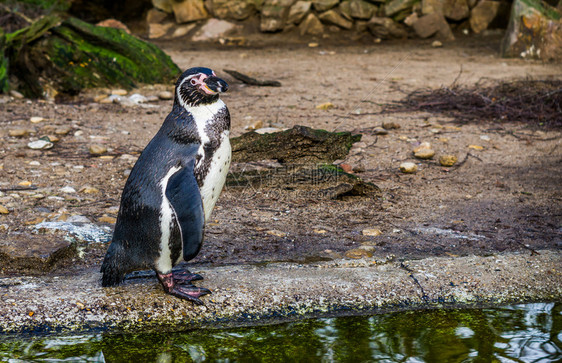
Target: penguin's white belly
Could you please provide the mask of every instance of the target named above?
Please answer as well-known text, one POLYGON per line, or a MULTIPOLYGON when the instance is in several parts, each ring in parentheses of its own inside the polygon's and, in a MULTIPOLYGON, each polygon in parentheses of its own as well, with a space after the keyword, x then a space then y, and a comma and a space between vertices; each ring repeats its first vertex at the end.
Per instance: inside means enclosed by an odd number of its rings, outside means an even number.
POLYGON ((229 131, 224 131, 221 136, 221 142, 219 148, 214 153, 211 159, 209 168, 207 174, 204 179, 200 190, 205 216, 205 221, 209 221, 208 220, 225 183, 231 160, 231 146, 229 140, 229 131))

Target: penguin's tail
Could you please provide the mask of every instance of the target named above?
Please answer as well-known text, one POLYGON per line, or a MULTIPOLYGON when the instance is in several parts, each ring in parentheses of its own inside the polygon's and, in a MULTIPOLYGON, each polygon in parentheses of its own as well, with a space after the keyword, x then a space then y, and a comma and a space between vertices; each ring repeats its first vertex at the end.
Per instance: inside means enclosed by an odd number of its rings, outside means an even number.
POLYGON ((102 286, 105 287, 114 286, 120 284, 124 280, 126 272, 125 267, 120 261, 124 255, 124 251, 122 245, 113 241, 110 245, 106 254, 103 262, 101 267, 102 277, 102 286))

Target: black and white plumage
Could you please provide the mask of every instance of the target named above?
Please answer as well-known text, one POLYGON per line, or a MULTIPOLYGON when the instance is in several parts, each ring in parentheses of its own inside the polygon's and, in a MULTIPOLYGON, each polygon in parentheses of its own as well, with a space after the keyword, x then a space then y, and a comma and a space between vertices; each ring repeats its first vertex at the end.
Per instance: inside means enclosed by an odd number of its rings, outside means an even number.
POLYGON ((189 261, 197 255, 203 242, 204 225, 214 207, 225 181, 231 158, 231 151, 229 139, 230 117, 227 107, 218 96, 229 88, 225 81, 217 77, 213 71, 207 68, 198 67, 186 70, 177 80, 173 108, 160 129, 141 154, 132 170, 124 188, 112 242, 107 251, 101 270, 103 274, 102 286, 113 286, 123 281, 125 274, 134 270, 150 268, 154 270, 167 293, 201 304, 200 296, 211 292, 206 289, 194 286, 191 282, 203 278, 188 271, 172 272, 172 268, 181 261, 189 261))

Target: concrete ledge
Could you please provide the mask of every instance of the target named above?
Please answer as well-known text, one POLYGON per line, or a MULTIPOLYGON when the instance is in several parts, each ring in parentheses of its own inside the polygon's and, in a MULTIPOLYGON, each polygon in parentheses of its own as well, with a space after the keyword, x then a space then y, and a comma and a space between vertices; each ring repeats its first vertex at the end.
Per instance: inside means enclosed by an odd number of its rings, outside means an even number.
POLYGON ((236 325, 254 325, 263 323, 309 317, 374 313, 383 311, 453 306, 472 306, 484 304, 501 304, 518 302, 562 300, 562 251, 545 250, 532 256, 528 253, 508 253, 485 257, 474 256, 429 258, 402 262, 363 260, 355 261, 343 260, 310 264, 277 263, 260 266, 244 265, 196 268, 191 271, 202 273, 206 280, 197 283, 212 290, 214 294, 203 297, 206 306, 197 306, 165 294, 155 278, 134 279, 117 288, 102 288, 97 268, 80 275, 70 276, 32 277, 27 276, 1 278, 0 333, 73 333, 93 331, 124 332, 175 331, 197 328, 236 325))

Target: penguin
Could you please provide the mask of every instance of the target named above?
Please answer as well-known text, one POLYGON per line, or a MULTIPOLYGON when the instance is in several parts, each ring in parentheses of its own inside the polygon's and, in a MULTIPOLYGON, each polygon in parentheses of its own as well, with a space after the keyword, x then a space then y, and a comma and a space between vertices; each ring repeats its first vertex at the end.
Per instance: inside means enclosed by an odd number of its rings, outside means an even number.
POLYGON ((209 294, 210 290, 193 285, 192 281, 201 280, 202 276, 185 271, 171 270, 179 262, 192 260, 198 253, 202 245, 205 223, 209 218, 224 185, 231 160, 231 148, 229 140, 230 124, 230 114, 225 104, 219 97, 220 93, 227 91, 229 85, 208 68, 196 67, 184 71, 176 82, 173 107, 159 130, 140 155, 125 184, 112 240, 101 267, 103 287, 121 284, 127 273, 141 269, 153 269, 166 293, 200 304, 202 295, 209 294))

